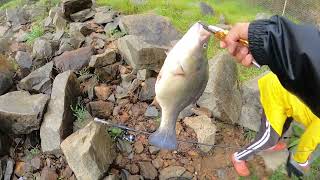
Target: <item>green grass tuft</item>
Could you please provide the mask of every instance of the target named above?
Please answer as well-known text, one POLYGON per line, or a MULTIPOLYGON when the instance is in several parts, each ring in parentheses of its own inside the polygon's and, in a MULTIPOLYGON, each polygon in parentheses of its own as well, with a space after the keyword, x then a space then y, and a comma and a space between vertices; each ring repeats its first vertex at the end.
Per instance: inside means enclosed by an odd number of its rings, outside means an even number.
POLYGON ((70 106, 72 111, 73 111, 73 115, 77 118, 76 121, 80 123, 84 122, 86 120, 87 116, 87 111, 85 107, 81 104, 79 102, 74 106, 70 105, 72 106, 70 106))
POLYGON ((33 26, 32 25, 31 32, 28 33, 27 38, 27 44, 32 45, 34 43, 35 39, 39 38, 40 37, 44 34, 44 28, 41 26, 43 25, 37 24, 33 26))

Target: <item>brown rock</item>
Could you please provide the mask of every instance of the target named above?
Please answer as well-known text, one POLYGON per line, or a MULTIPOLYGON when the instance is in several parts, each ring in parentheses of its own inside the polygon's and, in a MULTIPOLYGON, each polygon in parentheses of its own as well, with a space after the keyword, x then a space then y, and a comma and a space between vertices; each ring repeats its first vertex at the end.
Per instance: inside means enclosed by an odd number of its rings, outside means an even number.
POLYGON ((202 115, 209 117, 207 118, 211 118, 212 116, 212 112, 208 109, 204 107, 199 107, 201 108, 192 108, 191 111, 195 114, 199 116, 203 116, 202 115))
POLYGON ((127 163, 126 168, 131 174, 137 174, 139 171, 139 167, 135 164, 128 164, 127 163))
POLYGON ((91 47, 83 47, 85 48, 80 48, 76 50, 64 52, 63 54, 54 58, 54 61, 56 66, 59 70, 63 72, 69 70, 76 70, 76 71, 80 70, 86 66, 88 66, 90 59, 93 53, 91 47))
POLYGON ((128 178, 128 180, 141 180, 142 177, 139 175, 129 175, 128 178))
POLYGON ((34 157, 31 161, 31 166, 32 166, 34 170, 39 170, 41 168, 41 164, 42 164, 41 160, 39 156, 34 157))
POLYGON ((143 177, 147 179, 155 179, 157 177, 158 173, 154 166, 153 166, 151 162, 139 162, 140 172, 143 177))
MULTIPOLYGON (((94 68, 101 67, 102 67, 113 64, 116 60, 116 51, 112 49, 107 49, 104 53, 92 56, 89 65, 91 67, 96 67, 94 68)), ((104 43, 103 40, 102 42, 104 43)))
POLYGON ((111 94, 112 92, 112 91, 111 87, 106 85, 107 84, 103 84, 98 86, 97 86, 94 88, 95 92, 95 94, 99 100, 107 100, 111 94))
POLYGON ((16 164, 14 172, 17 176, 21 177, 22 176, 26 173, 26 163, 24 162, 16 162, 16 164))
POLYGON ((114 104, 110 102, 98 101, 93 101, 95 102, 90 102, 89 105, 92 115, 92 116, 97 117, 103 118, 107 118, 112 115, 114 104))
POLYGON ((163 160, 159 158, 155 158, 157 159, 152 160, 152 164, 153 164, 155 168, 160 169, 163 165, 163 160))
POLYGON ((41 172, 41 176, 40 180, 56 180, 58 179, 58 175, 57 175, 56 171, 48 167, 44 167, 46 168, 43 168, 41 172))
POLYGON ((62 173, 62 177, 66 179, 68 179, 72 176, 73 172, 71 168, 68 166, 67 166, 62 173))
POLYGON ((144 149, 144 147, 141 141, 137 141, 134 145, 135 152, 138 154, 142 153, 144 149))

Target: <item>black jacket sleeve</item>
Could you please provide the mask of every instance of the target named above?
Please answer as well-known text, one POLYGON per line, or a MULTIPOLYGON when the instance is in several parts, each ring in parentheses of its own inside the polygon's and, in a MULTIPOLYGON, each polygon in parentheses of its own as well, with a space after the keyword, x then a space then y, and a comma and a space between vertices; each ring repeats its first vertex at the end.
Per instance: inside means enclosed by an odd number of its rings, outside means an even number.
POLYGON ((257 20, 250 23, 249 30, 249 48, 253 56, 258 63, 262 65, 268 65, 272 72, 277 75, 282 85, 289 91, 294 94, 304 102, 312 111, 316 115, 320 118, 320 32, 316 27, 295 24, 284 18, 279 16, 274 16, 267 20, 257 20))

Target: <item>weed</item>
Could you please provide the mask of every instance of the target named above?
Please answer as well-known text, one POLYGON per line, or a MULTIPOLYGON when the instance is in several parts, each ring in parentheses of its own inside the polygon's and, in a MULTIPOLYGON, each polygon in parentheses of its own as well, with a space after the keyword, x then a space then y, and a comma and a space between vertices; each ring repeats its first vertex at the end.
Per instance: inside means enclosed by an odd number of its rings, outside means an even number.
POLYGON ((76 74, 79 74, 79 76, 86 76, 90 74, 90 71, 88 67, 86 67, 82 69, 76 74))
POLYGON ((116 127, 112 127, 107 130, 107 131, 110 136, 114 139, 115 139, 121 136, 124 132, 122 129, 116 127))
POLYGON ((30 160, 41 153, 40 149, 37 147, 33 147, 33 148, 29 150, 27 148, 26 153, 26 157, 29 161, 30 160))
POLYGON ((36 25, 32 26, 31 32, 29 34, 28 32, 27 38, 27 42, 30 46, 31 45, 34 43, 35 39, 39 38, 40 37, 44 34, 44 28, 42 27, 43 26, 37 23, 36 25))
POLYGON ((85 115, 87 115, 87 111, 85 107, 79 102, 74 106, 70 105, 72 112, 73 110, 73 115, 77 118, 76 121, 80 123, 84 122, 87 116, 85 115))
POLYGON ((245 131, 244 136, 247 142, 251 142, 256 136, 257 133, 254 131, 248 129, 246 130, 245 131))

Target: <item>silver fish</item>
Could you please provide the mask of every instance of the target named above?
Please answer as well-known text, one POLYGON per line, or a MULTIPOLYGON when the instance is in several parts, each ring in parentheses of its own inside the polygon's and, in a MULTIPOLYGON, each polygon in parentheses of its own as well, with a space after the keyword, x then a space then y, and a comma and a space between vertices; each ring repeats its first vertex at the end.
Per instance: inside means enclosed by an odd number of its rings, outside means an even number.
POLYGON ((179 113, 187 106, 197 101, 203 92, 208 81, 208 75, 209 71, 207 57, 207 46, 211 33, 203 28, 203 26, 199 23, 195 23, 177 43, 167 55, 167 56, 159 74, 155 85, 156 101, 161 106, 162 114, 160 126, 157 131, 150 135, 149 139, 149 143, 163 149, 177 149, 176 131, 175 128, 179 113))

